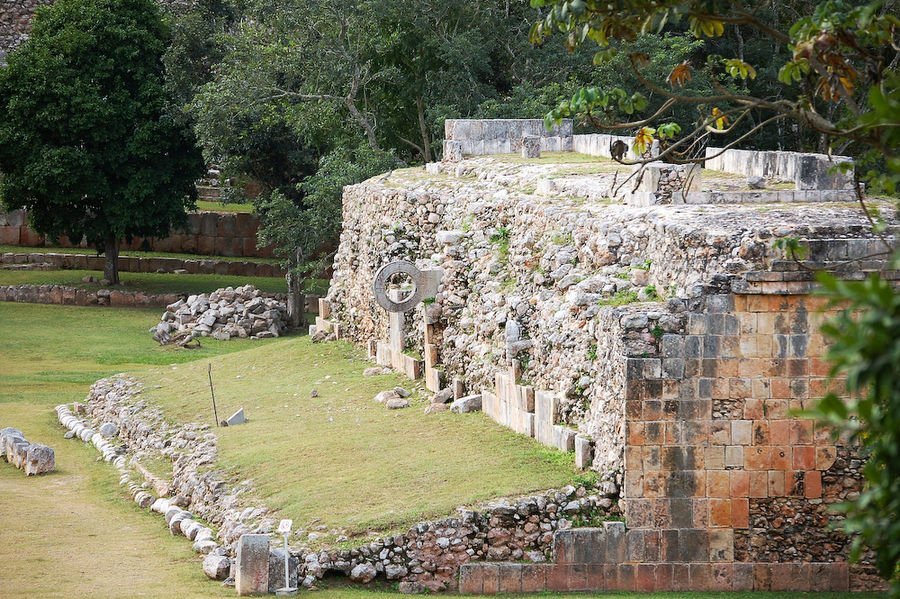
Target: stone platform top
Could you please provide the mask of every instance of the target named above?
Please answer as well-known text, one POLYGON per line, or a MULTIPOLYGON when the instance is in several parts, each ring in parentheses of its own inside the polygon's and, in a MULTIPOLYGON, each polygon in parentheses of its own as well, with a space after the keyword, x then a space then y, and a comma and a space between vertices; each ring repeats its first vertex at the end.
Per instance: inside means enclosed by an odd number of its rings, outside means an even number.
MULTIPOLYGON (((513 155, 476 156, 453 164, 435 164, 400 170, 362 182, 359 186, 402 190, 408 195, 421 196, 434 194, 437 205, 445 198, 452 198, 453 204, 468 203, 475 213, 482 202, 508 205, 523 201, 528 208, 557 218, 562 214, 599 218, 600 227, 618 222, 645 228, 651 224, 677 228, 685 235, 711 236, 708 242, 718 245, 717 236, 757 237, 761 239, 787 236, 831 238, 870 236, 870 228, 857 203, 834 190, 796 191, 788 183, 772 183, 768 189, 748 190, 745 176, 706 170, 702 174, 701 190, 707 203, 665 204, 638 206, 625 204, 622 196, 634 187, 635 178, 621 186, 631 173, 631 168, 609 160, 569 152, 546 154, 541 159, 529 160, 513 155), (721 196, 737 192, 746 197, 740 203, 721 202, 721 196), (817 196, 813 202, 799 201, 811 192, 817 196)), ((885 204, 881 214, 893 214, 891 207, 885 204)), ((850 258, 862 255, 861 248, 850 258)))

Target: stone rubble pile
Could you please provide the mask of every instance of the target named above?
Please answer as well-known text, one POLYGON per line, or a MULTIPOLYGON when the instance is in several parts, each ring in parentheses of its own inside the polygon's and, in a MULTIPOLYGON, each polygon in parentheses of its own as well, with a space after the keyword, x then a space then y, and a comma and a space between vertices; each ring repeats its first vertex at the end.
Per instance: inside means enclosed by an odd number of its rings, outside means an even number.
POLYGON ((24 470, 27 476, 46 473, 55 470, 55 454, 53 449, 40 443, 31 443, 26 440, 22 432, 12 427, 0 429, 0 457, 5 456, 7 462, 19 469, 24 470))
POLYGON ((194 337, 207 336, 226 341, 233 337, 259 339, 278 337, 286 333, 288 317, 286 303, 266 297, 251 284, 237 288, 227 287, 208 294, 192 295, 168 305, 160 323, 151 329, 156 340, 163 344, 170 343, 173 339, 189 334, 194 337))
MULTIPOLYGON (((150 407, 141 396, 142 386, 134 380, 120 376, 96 381, 88 396, 83 420, 63 404, 55 409, 61 423, 82 440, 89 441, 120 470, 122 485, 127 487, 134 502, 164 516, 170 533, 191 539, 195 551, 205 556, 201 567, 209 578, 222 579, 232 575, 236 544, 242 534, 272 534, 278 522, 268 508, 247 503, 253 487, 248 480, 231 487, 212 466, 217 458, 216 438, 207 425, 189 424, 178 426, 167 423, 158 409, 150 407), (164 497, 152 495, 153 485, 147 482, 138 483, 131 463, 150 456, 172 460, 172 479, 164 497), (120 446, 99 432, 108 424, 114 425, 120 446)), ((301 585, 311 589, 317 580, 337 573, 360 583, 379 577, 398 582, 405 593, 453 589, 460 564, 475 560, 545 560, 552 546, 553 531, 621 516, 617 486, 604 481, 593 485, 571 486, 528 497, 496 500, 473 509, 459 508, 459 515, 436 522, 423 522, 402 533, 378 539, 354 549, 332 550, 310 547, 322 534, 298 531, 302 544, 291 548, 291 580, 296 573, 301 585)), ((277 549, 270 554, 270 591, 283 581, 283 556, 277 549)))

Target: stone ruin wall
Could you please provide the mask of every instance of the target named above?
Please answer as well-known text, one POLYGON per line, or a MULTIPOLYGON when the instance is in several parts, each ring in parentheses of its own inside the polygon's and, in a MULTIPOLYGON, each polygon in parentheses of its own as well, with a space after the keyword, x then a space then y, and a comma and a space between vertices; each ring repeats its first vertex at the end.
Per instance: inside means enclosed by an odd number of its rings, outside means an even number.
MULTIPOLYGON (((871 253, 877 244, 858 215, 841 206, 824 209, 717 207, 581 207, 576 203, 534 201, 509 177, 465 160, 455 168, 454 178, 499 183, 481 192, 436 175, 432 184, 393 185, 384 177, 344 189, 344 227, 329 299, 341 336, 363 344, 388 338, 388 315, 375 304, 370 289, 373 273, 383 264, 400 258, 445 270, 435 302, 407 317, 409 349, 422 352, 422 319, 438 324, 439 359, 446 381, 464 379, 467 393, 489 392, 491 416, 500 421, 492 394, 508 376, 512 357, 521 365, 521 384, 557 395, 561 422, 594 439, 593 468, 619 484, 627 519, 628 537, 619 566, 626 569, 601 585, 587 586, 570 568, 601 566, 558 562, 529 569, 547 589, 793 589, 847 589, 878 588, 881 584, 869 562, 847 567, 848 539, 826 528, 835 516, 826 512, 828 505, 855 496, 861 487, 860 461, 849 446, 788 413, 822 395, 827 386, 819 300, 810 296, 812 277, 771 248, 774 238, 795 234, 808 244, 814 264, 834 264, 871 253), (616 307, 599 305, 622 277, 655 287, 668 300, 616 307), (696 566, 695 582, 672 583, 673 569, 681 566, 687 582, 696 566)), ((473 592, 489 592, 490 565, 464 566, 460 583, 473 592)))
POLYGON ((34 12, 40 5, 52 3, 53 0, 5 0, 0 7, 0 64, 5 63, 5 56, 14 50, 26 40, 31 29, 31 23, 34 12))
MULTIPOLYGON (((250 213, 223 213, 211 212, 192 212, 187 215, 187 229, 183 231, 173 231, 169 236, 162 238, 150 238, 134 237, 129 244, 123 240, 120 250, 168 252, 235 257, 258 257, 269 258, 273 256, 272 246, 257 248, 258 217, 250 213)), ((28 213, 21 209, 5 213, 0 210, 0 245, 10 245, 24 247, 44 247, 49 241, 28 226, 28 213)), ((59 247, 88 247, 84 239, 76 243, 64 236, 58 240, 59 247)))

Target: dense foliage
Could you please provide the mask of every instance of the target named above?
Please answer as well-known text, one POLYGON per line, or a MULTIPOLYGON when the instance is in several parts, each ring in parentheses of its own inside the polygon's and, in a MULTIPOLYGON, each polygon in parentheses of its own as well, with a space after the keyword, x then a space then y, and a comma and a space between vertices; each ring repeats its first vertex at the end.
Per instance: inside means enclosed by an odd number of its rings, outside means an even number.
POLYGON ((0 70, 0 194, 5 209, 28 208, 31 227, 45 236, 87 240, 107 255, 105 277, 113 284, 118 282, 117 256, 120 238, 166 236, 172 227, 186 223, 185 209, 193 207, 196 196, 194 181, 203 174, 203 162, 192 131, 175 114, 164 78, 163 56, 168 38, 156 3, 152 0, 58 0, 54 5, 38 9, 29 41, 9 57, 8 66, 0 70))
MULTIPOLYGON (((841 524, 847 532, 856 535, 854 550, 857 556, 864 544, 876 549, 876 565, 881 575, 892 582, 891 597, 900 597, 900 577, 897 572, 900 561, 900 435, 900 309, 900 299, 891 282, 874 275, 864 281, 840 281, 825 275, 821 279, 830 296, 846 309, 836 318, 822 327, 823 332, 833 343, 827 357, 834 363, 833 375, 846 377, 851 399, 844 400, 831 393, 820 402, 814 414, 840 434, 859 444, 866 461, 864 472, 868 484, 857 501, 838 506, 848 516, 841 524)), ((895 260, 895 268, 900 267, 900 260, 895 260)))

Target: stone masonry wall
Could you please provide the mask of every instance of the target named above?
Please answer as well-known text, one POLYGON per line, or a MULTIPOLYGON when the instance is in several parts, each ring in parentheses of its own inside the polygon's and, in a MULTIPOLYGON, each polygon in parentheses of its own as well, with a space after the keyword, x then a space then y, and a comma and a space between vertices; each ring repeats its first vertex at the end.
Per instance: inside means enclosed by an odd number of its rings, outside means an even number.
MULTIPOLYGON (((540 398, 554 397, 559 422, 594 440, 593 468, 621 485, 628 529, 622 557, 614 559, 616 582, 591 588, 577 571, 591 560, 556 560, 535 574, 549 590, 608 588, 659 590, 682 588, 671 578, 681 566, 694 589, 878 588, 868 565, 846 567, 847 539, 825 528, 834 517, 826 507, 859 491, 861 464, 851 448, 789 413, 825 392, 824 344, 817 328, 821 304, 810 298, 812 275, 773 249, 774 238, 797 235, 810 250, 809 266, 836 266, 854 278, 885 263, 864 259, 877 245, 860 214, 838 204, 817 204, 815 210, 785 206, 720 205, 635 207, 535 192, 527 169, 484 159, 466 160, 426 180, 400 171, 345 189, 343 232, 328 300, 339 335, 364 344, 387 338, 387 314, 376 306, 370 290, 373 272, 386 262, 402 259, 444 268, 439 292, 427 309, 428 323, 440 331, 437 362, 446 374, 445 384, 461 380, 469 393, 481 393, 485 411, 501 423, 537 438, 540 398)), ((423 308, 406 317, 408 347, 422 352, 423 308)), ((472 565, 462 569, 473 588, 486 592, 490 566, 472 565)), ((511 575, 524 585, 525 565, 511 575)))
MULTIPOLYGON (((166 238, 134 238, 131 243, 122 243, 122 250, 141 250, 236 257, 272 257, 272 247, 257 248, 257 230, 260 222, 253 214, 245 213, 195 212, 188 214, 188 227, 186 232, 176 231, 166 238)), ((47 241, 27 225, 27 212, 17 209, 7 214, 0 212, 0 244, 27 247, 43 247, 47 241)), ((75 243, 63 236, 58 244, 62 247, 88 247, 84 241, 75 243)))
POLYGON ((0 7, 0 66, 5 62, 5 56, 24 42, 27 38, 31 28, 31 22, 35 9, 41 5, 52 3, 53 0, 5 0, 0 7))

